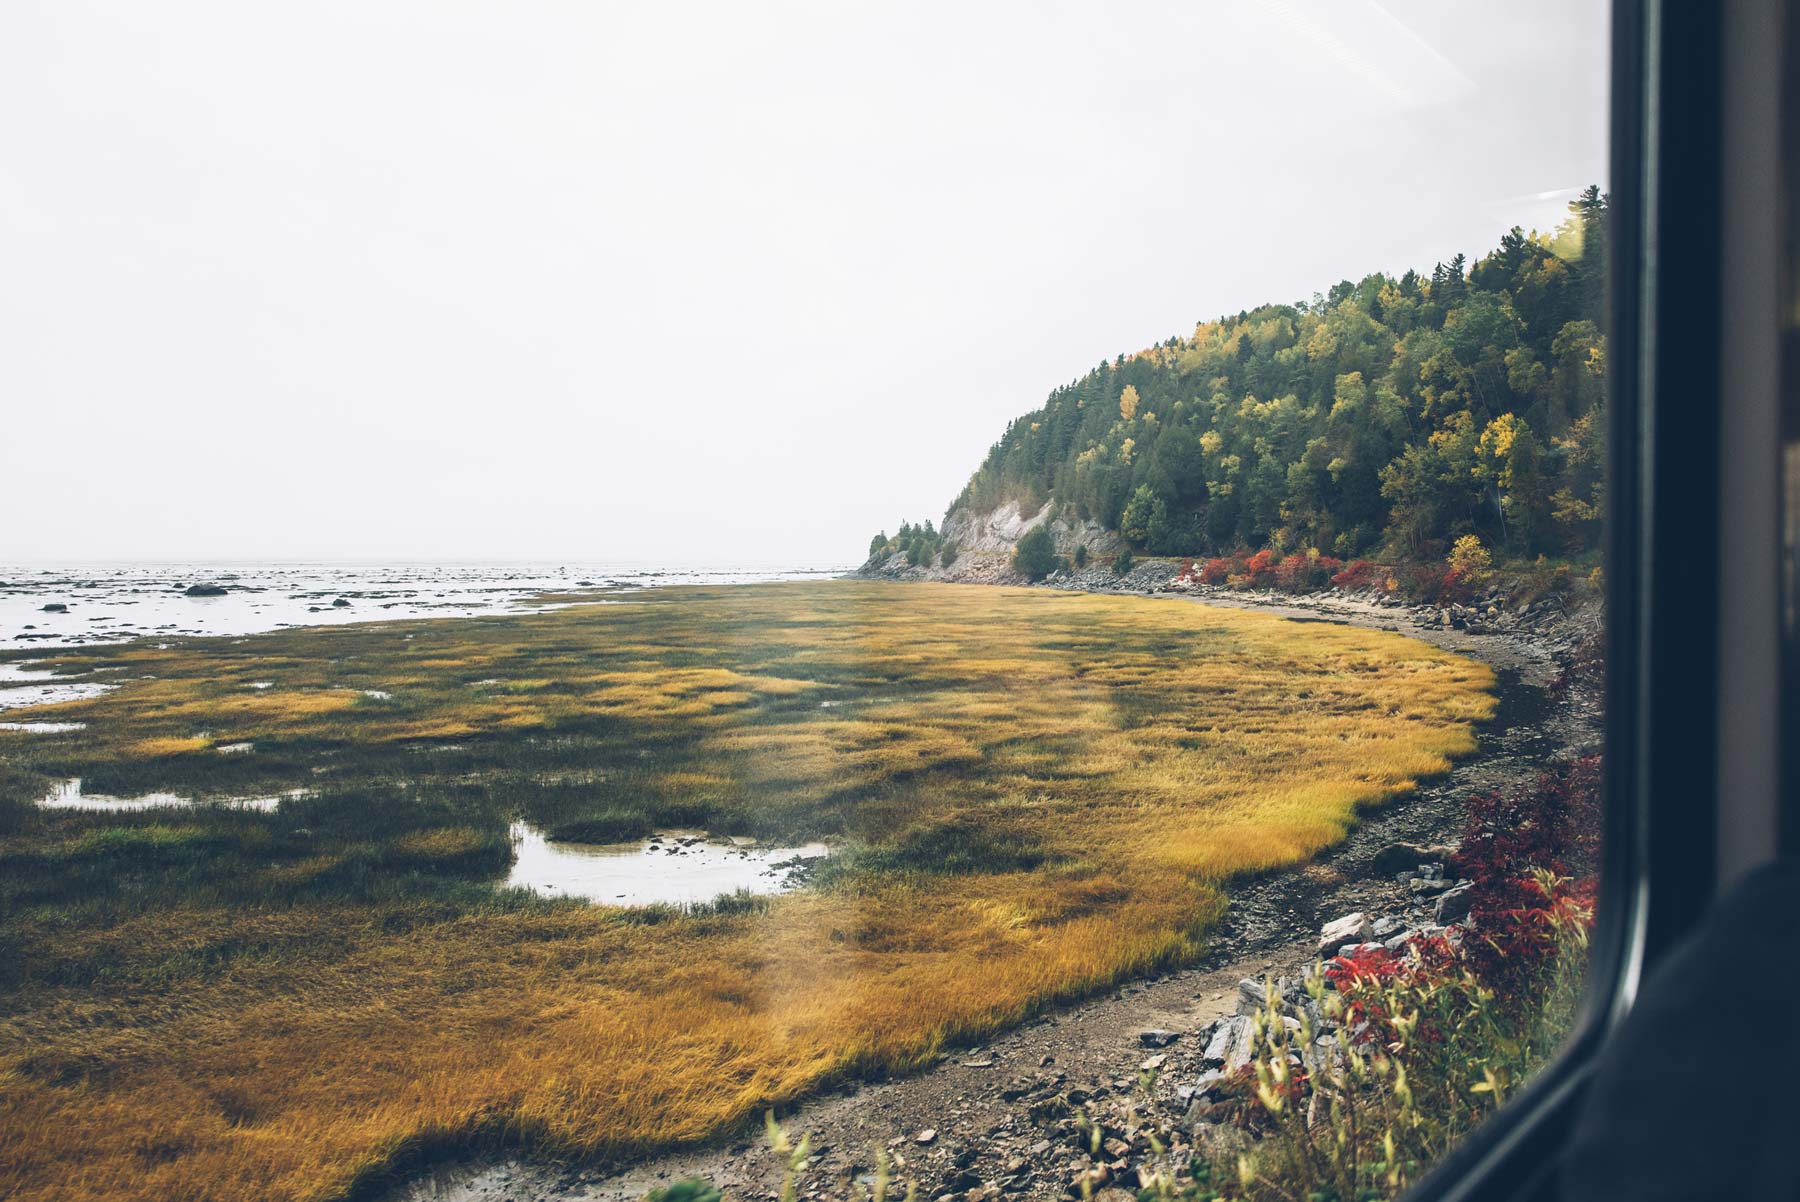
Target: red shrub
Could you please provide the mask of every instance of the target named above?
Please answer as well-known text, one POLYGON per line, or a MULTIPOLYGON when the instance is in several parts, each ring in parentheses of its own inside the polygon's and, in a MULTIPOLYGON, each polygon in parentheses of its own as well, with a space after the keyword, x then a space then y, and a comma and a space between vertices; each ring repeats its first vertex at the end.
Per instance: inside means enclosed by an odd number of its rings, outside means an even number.
POLYGON ((1247 578, 1246 583, 1251 588, 1268 588, 1272 586, 1276 567, 1278 562, 1276 552, 1265 548, 1249 557, 1244 566, 1244 574, 1247 578))
POLYGON ((1590 755, 1560 770, 1541 774, 1532 786, 1508 794, 1492 793, 1471 798, 1462 844, 1455 860, 1459 873, 1473 881, 1470 913, 1482 935, 1467 951, 1483 980, 1525 979, 1556 947, 1558 926, 1591 919, 1601 837, 1600 760, 1590 755), (1557 883, 1547 891, 1533 870, 1550 872, 1557 883))
POLYGON ((1387 573, 1378 565, 1366 559, 1356 559, 1331 577, 1331 583, 1340 588, 1350 590, 1358 590, 1370 588, 1384 581, 1387 573))
MULTIPOLYGON (((1458 947, 1442 936, 1416 936, 1408 941, 1404 958, 1380 946, 1351 956, 1338 956, 1324 965, 1326 981, 1345 997, 1347 1026, 1354 1031, 1361 1029, 1355 1040, 1360 1043, 1377 1042, 1389 1045, 1399 1034, 1381 994, 1383 987, 1393 983, 1429 979, 1447 974, 1459 955, 1458 947)), ((1425 1038, 1441 1038, 1441 1032, 1421 1027, 1417 1034, 1425 1038)))
POLYGON ((1198 576, 1202 582, 1211 585, 1221 585, 1226 583, 1229 576, 1242 574, 1243 565, 1236 558, 1212 558, 1207 560, 1198 576))
POLYGON ((1446 570, 1441 564, 1423 563, 1413 563, 1400 566, 1394 573, 1402 594, 1410 602, 1440 603, 1443 597, 1446 570))
POLYGON ((1536 867, 1567 876, 1590 876, 1597 868, 1601 837, 1600 760, 1596 755, 1578 759, 1562 769, 1541 774, 1532 786, 1506 794, 1492 793, 1470 798, 1457 866, 1461 874, 1476 882, 1477 894, 1485 887, 1527 876, 1536 867))
POLYGON ((1307 592, 1324 587, 1341 565, 1341 561, 1328 556, 1323 556, 1315 554, 1292 554, 1281 560, 1272 570, 1274 587, 1289 592, 1307 592))
POLYGON ((1450 567, 1444 574, 1440 583, 1436 600, 1441 604, 1469 604, 1475 599, 1478 590, 1476 584, 1470 581, 1466 572, 1462 568, 1450 567))
POLYGON ((1294 554, 1283 558, 1273 570, 1275 587, 1290 592, 1298 592, 1306 589, 1310 565, 1306 555, 1294 554))

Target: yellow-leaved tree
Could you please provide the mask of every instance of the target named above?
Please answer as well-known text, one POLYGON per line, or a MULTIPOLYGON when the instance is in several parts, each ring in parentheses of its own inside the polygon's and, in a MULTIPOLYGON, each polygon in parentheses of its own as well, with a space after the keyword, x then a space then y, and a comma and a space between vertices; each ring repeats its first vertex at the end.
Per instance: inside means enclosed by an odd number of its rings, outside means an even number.
POLYGON ((1139 395, 1135 386, 1127 384, 1123 390, 1120 398, 1119 407, 1122 418, 1128 421, 1133 419, 1137 411, 1139 403, 1139 395))
POLYGON ((1457 573, 1462 580, 1472 585, 1484 584, 1492 575, 1490 554, 1476 534, 1466 534, 1457 539, 1453 546, 1449 559, 1450 568, 1457 573))

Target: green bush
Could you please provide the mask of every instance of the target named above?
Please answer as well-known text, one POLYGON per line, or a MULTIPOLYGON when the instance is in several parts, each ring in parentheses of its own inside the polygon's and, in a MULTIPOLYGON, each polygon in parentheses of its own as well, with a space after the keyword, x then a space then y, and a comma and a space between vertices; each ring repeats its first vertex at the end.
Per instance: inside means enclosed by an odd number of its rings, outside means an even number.
POLYGON ((1081 569, 1087 566, 1089 559, 1088 547, 1084 544, 1078 546, 1075 550, 1073 558, 1074 565, 1077 569, 1081 569))
POLYGON ((652 1189, 648 1195, 648 1202, 720 1202, 722 1192, 710 1182, 702 1178, 690 1178, 675 1183, 670 1186, 652 1189))
POLYGON ((1012 562, 1014 569, 1031 581, 1040 580, 1055 570, 1057 563, 1053 538, 1048 530, 1041 524, 1027 533, 1018 543, 1012 562))
POLYGON ((947 568, 953 565, 958 556, 958 548, 953 545, 945 545, 940 554, 940 566, 947 568))
POLYGON ((1127 547, 1116 556, 1113 563, 1113 569, 1116 575, 1122 577, 1128 574, 1136 564, 1131 550, 1127 547))

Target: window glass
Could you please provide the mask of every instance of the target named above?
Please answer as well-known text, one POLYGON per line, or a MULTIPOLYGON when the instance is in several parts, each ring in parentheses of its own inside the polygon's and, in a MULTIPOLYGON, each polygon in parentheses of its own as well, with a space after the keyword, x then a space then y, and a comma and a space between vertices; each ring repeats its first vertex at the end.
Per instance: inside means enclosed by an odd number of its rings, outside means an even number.
POLYGON ((8 520, 0 557, 0 1195, 17 1199, 936 1198, 1391 1198, 1416 1180, 1553 1058, 1580 1002, 1597 862, 1607 383, 1607 6, 1548 1, 1471 9, 1395 0, 1217 6, 217 4, 22 4, 0 15, 0 310, 8 520))

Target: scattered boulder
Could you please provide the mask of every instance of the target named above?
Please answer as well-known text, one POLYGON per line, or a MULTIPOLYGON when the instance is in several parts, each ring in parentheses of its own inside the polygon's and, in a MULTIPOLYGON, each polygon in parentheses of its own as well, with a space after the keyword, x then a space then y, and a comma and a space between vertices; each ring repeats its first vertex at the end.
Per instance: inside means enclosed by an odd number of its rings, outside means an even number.
POLYGON ((68 606, 64 603, 47 603, 41 607, 41 612, 50 613, 64 613, 68 612, 68 606))
POLYGON ((347 599, 343 597, 338 597, 332 603, 333 608, 346 608, 351 607, 351 602, 347 599))
POLYGON ((1166 1047, 1175 1042, 1180 1036, 1178 1032, 1161 1029, 1148 1029, 1139 1032, 1139 1041, 1144 1047, 1159 1048, 1166 1047))
POLYGON ((1446 925, 1461 922, 1468 918, 1472 903, 1472 883, 1465 881, 1439 895, 1435 908, 1435 916, 1438 923, 1446 925))
POLYGON ((1334 954, 1336 949, 1347 943, 1362 943, 1367 941, 1372 933, 1370 919, 1362 912, 1353 912, 1325 925, 1321 932, 1318 945, 1321 954, 1334 954))
POLYGON ((1253 1020, 1248 1016, 1234 1015, 1221 1020, 1214 1028, 1201 1057, 1202 1063, 1209 1067, 1222 1068, 1227 1074, 1249 1062, 1254 1052, 1253 1020))
POLYGON ((228 589, 218 584, 197 582, 189 585, 183 590, 185 595, 191 597, 206 597, 223 596, 227 594, 228 589))
POLYGON ((918 1132, 914 1138, 916 1143, 923 1145, 928 1145, 934 1142, 937 1137, 937 1131, 933 1128, 927 1128, 918 1132))
POLYGON ((1370 870, 1373 875, 1392 879, 1404 871, 1410 875, 1421 865, 1437 862, 1447 862, 1454 854, 1454 849, 1442 846, 1430 846, 1401 842, 1385 845, 1370 861, 1370 870))

